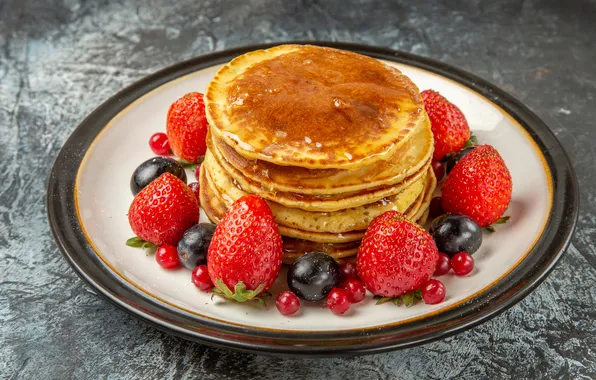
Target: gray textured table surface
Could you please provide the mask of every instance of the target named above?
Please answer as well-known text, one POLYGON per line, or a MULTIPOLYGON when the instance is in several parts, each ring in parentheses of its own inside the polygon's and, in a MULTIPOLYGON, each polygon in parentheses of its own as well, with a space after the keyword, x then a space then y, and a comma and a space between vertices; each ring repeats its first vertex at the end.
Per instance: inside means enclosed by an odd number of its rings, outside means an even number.
POLYGON ((372 379, 392 377, 415 378, 596 378, 596 172, 596 106, 596 3, 592 1, 509 1, 498 5, 482 1, 453 1, 446 5, 381 1, 288 1, 285 6, 276 1, 40 1, 0 0, 0 377, 13 379, 120 378, 200 378, 211 379, 246 378, 279 379, 285 378, 372 379), (442 341, 402 351, 347 359, 282 359, 206 347, 163 334, 110 305, 87 287, 68 266, 51 238, 44 207, 46 180, 54 158, 69 134, 86 115, 119 89, 165 66, 208 52, 246 44, 295 39, 343 40, 394 48, 443 60, 486 78, 519 98, 548 123, 570 154, 580 181, 582 210, 574 242, 550 277, 525 300, 498 317, 470 331, 442 341))

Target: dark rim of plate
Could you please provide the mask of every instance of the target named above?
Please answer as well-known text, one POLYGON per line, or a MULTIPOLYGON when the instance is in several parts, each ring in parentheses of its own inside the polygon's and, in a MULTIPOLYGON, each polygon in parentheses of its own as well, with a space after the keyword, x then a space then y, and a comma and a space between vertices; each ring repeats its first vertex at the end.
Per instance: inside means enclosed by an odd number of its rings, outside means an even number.
POLYGON ((475 326, 499 314, 521 300, 540 284, 553 268, 568 246, 578 218, 579 202, 577 179, 568 157, 552 132, 535 114, 509 94, 477 76, 435 60, 389 49, 349 43, 299 41, 290 43, 321 45, 355 52, 424 69, 455 81, 482 95, 500 107, 524 127, 540 149, 552 174, 553 198, 551 213, 544 230, 535 245, 522 262, 504 277, 478 296, 464 303, 440 313, 403 324, 359 331, 319 332, 315 331, 295 332, 261 330, 216 321, 191 314, 150 297, 113 272, 96 254, 84 235, 78 220, 74 196, 76 176, 83 157, 94 139, 112 118, 137 99, 152 90, 179 77, 214 65, 228 62, 235 57, 250 51, 276 46, 280 43, 247 46, 201 56, 176 64, 144 78, 114 95, 88 116, 73 132, 58 155, 49 178, 46 201, 49 221, 53 235, 61 251, 78 275, 102 295, 122 309, 160 329, 189 340, 251 352, 261 352, 276 355, 329 356, 366 354, 409 347, 447 337, 475 326))

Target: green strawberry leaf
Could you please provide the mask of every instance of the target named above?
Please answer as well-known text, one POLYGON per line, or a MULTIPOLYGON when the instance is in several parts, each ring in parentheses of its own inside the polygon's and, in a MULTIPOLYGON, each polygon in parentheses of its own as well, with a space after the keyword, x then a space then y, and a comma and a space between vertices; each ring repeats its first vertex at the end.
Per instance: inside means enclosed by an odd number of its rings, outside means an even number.
POLYGON ((203 162, 204 158, 204 156, 199 156, 196 163, 187 161, 183 159, 179 159, 178 161, 184 169, 185 168, 195 170, 197 166, 203 162))
POLYGON ((217 279, 215 285, 216 285, 213 289, 213 294, 236 302, 244 302, 252 300, 256 300, 266 306, 266 298, 270 297, 271 294, 262 290, 265 288, 265 282, 253 290, 248 290, 243 282, 239 282, 235 285, 233 293, 221 279, 217 279))
POLYGON ((473 146, 478 144, 478 140, 476 136, 472 134, 471 134, 470 138, 465 142, 464 147, 468 147, 473 146))
POLYGON ((510 216, 504 216, 502 217, 493 224, 503 224, 507 223, 510 219, 510 216))
POLYGON ((415 299, 418 300, 422 300, 422 294, 420 289, 416 290, 412 292, 415 299))
POLYGON ((390 297, 374 296, 373 299, 377 301, 376 304, 379 305, 391 301, 395 306, 399 306, 403 303, 407 307, 409 307, 421 300, 422 298, 421 290, 415 290, 397 297, 390 297))
POLYGON ((377 300, 376 305, 378 305, 391 301, 392 298, 390 297, 374 296, 373 299, 377 300))
POLYGON ((495 228, 491 225, 485 227, 484 228, 487 232, 492 233, 496 232, 495 228))
POLYGON ((139 238, 139 237, 136 236, 128 239, 127 238, 126 245, 132 247, 145 249, 149 248, 153 248, 157 246, 152 243, 151 243, 139 238))
POLYGON ((412 292, 408 293, 407 293, 401 296, 401 298, 405 306, 408 308, 414 304, 416 300, 412 292))
POLYGON ((392 303, 396 306, 400 306, 401 302, 401 298, 399 297, 395 297, 392 299, 392 303))

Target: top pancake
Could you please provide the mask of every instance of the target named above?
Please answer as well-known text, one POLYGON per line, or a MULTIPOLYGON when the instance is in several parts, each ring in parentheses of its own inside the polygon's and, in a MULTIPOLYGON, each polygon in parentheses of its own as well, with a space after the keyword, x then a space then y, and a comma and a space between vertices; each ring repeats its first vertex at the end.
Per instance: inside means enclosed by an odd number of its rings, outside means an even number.
POLYGON ((250 159, 258 159, 280 165, 318 169, 323 168, 356 169, 390 157, 427 118, 417 87, 400 71, 372 58, 349 52, 329 48, 297 45, 284 45, 268 49, 251 52, 234 59, 220 70, 208 86, 205 96, 207 117, 213 134, 222 139, 239 154, 250 159))

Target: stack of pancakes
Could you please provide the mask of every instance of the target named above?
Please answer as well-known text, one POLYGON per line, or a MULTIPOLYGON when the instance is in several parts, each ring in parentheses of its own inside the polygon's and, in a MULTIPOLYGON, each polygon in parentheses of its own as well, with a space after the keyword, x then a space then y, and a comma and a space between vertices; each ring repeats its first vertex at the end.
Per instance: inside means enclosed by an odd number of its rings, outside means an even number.
POLYGON ((313 46, 283 45, 271 49, 256 51, 240 56, 221 68, 208 87, 205 97, 207 117, 210 125, 207 152, 200 173, 200 197, 202 207, 213 222, 218 222, 235 200, 247 194, 255 194, 266 200, 270 206, 284 241, 284 262, 291 262, 306 252, 323 251, 338 259, 355 255, 367 227, 375 217, 389 210, 398 210, 411 220, 423 224, 428 214, 428 206, 437 182, 430 166, 433 149, 433 138, 428 119, 417 87, 400 71, 372 58, 339 50, 313 46))

